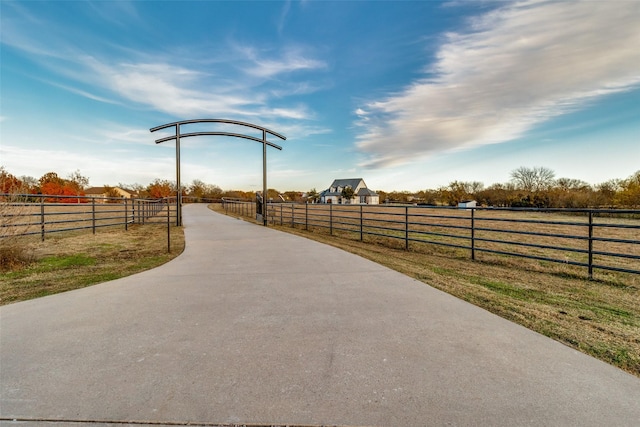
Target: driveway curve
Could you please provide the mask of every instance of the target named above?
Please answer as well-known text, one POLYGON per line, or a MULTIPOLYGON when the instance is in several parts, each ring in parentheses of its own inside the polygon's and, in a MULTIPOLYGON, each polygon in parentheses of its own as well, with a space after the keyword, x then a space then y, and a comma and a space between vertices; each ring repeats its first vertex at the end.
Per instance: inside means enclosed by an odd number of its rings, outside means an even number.
POLYGON ((622 371, 387 268, 332 247, 215 213, 200 205, 184 206, 186 249, 178 258, 156 269, 87 288, 0 307, 0 424, 5 425, 120 425, 124 424, 267 425, 373 425, 377 426, 488 425, 637 426, 640 422, 640 380, 622 371))

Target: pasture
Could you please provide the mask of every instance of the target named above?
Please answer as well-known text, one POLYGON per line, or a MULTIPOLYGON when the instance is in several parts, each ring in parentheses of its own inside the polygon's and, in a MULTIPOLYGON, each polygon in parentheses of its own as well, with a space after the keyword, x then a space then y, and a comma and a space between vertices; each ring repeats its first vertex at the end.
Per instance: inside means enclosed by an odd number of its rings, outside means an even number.
MULTIPOLYGON (((421 217, 419 221, 411 215, 418 208, 407 207, 411 221, 405 222, 405 207, 383 208, 376 213, 360 216, 360 206, 323 207, 315 212, 316 218, 305 222, 305 205, 293 206, 282 204, 273 206, 269 220, 272 227, 341 248, 403 273, 416 279, 620 368, 640 377, 640 275, 611 270, 597 270, 593 279, 589 279, 587 266, 480 251, 472 260, 470 245, 460 243, 470 242, 470 212, 461 210, 420 210, 426 215, 440 215, 454 218, 421 217), (436 244, 419 241, 417 235, 422 239, 445 244, 436 244), (367 218, 376 219, 367 230, 367 218), (359 233, 361 217, 363 233, 359 233), (408 224, 410 240, 406 239, 408 224), (434 232, 430 236, 419 232, 434 232), (427 219, 438 223, 426 224, 427 219)), ((535 244, 588 250, 588 217, 555 212, 525 212, 494 211, 495 219, 502 219, 500 229, 526 232, 500 234, 500 240, 506 240, 505 235, 517 243, 535 244), (570 235, 587 239, 563 238, 527 234, 532 231, 548 234, 570 235), (538 224, 521 220, 553 222, 538 224)), ((594 251, 638 254, 638 246, 624 241, 638 240, 638 219, 601 216, 593 221, 601 226, 594 229, 598 241, 591 240, 594 251)), ((567 259, 582 263, 589 253, 517 245, 480 241, 484 248, 500 250, 507 246, 510 252, 534 250, 539 258, 567 259)), ((638 261, 628 258, 593 255, 596 260, 623 269, 638 269, 638 261)), ((248 208, 235 210, 227 207, 227 214, 241 216, 248 208)), ((494 231, 476 230, 477 236, 488 239, 494 231)), ((211 209, 226 212, 222 205, 211 205, 211 209)), ((254 221, 251 215, 242 215, 246 220, 254 221)), ((312 217, 308 209, 306 219, 312 217)))
POLYGON ((126 276, 158 266, 177 256, 184 248, 183 228, 172 226, 171 217, 175 218, 175 205, 149 200, 127 200, 119 198, 61 198, 62 203, 53 203, 51 196, 29 196, 30 202, 24 197, 0 204, 0 305, 66 291, 126 276))
POLYGON ((609 274, 613 272, 640 274, 640 211, 529 209, 493 209, 489 208, 467 209, 413 206, 320 205, 286 204, 270 204, 269 219, 270 224, 288 225, 309 230, 323 230, 329 234, 342 233, 360 241, 380 242, 421 252, 424 246, 439 246, 459 255, 467 254, 471 259, 486 260, 497 259, 495 255, 537 260, 539 266, 558 264, 577 268, 567 270, 593 278, 595 273, 600 278, 626 277, 609 274))

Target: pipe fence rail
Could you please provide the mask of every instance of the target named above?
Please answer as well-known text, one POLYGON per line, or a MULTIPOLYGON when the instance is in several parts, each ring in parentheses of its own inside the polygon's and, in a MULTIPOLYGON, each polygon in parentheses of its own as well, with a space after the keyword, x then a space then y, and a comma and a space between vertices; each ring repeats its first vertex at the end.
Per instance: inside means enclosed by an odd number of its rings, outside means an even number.
POLYGON ((222 206, 227 214, 230 212, 242 216, 257 218, 258 211, 257 213, 256 203, 245 199, 233 198, 228 198, 224 197, 221 201, 222 206))
POLYGON ((0 238, 39 235, 44 242, 46 234, 80 230, 91 230, 95 235, 97 228, 122 226, 127 230, 130 224, 164 223, 176 215, 176 198, 150 199, 131 199, 116 197, 70 196, 29 194, 0 194, 0 238))
MULTIPOLYGON (((485 208, 481 207, 462 208, 407 205, 355 205, 321 204, 271 203, 267 207, 268 221, 272 224, 310 229, 323 229, 331 234, 342 232, 363 241, 365 236, 399 240, 407 251, 411 245, 423 244, 443 246, 468 251, 470 258, 475 260, 480 253, 526 258, 543 262, 563 264, 587 268, 589 278, 593 278, 594 270, 605 270, 640 275, 640 210, 594 209, 485 208)), ((249 202, 237 201, 228 207, 237 213, 250 212, 249 202)))

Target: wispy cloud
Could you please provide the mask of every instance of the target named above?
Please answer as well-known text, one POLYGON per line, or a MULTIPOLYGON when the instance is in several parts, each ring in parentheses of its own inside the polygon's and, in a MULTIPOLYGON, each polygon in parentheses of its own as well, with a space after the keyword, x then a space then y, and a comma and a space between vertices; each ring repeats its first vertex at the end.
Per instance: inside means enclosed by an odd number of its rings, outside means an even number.
POLYGON ((282 49, 262 51, 254 47, 236 45, 237 51, 242 53, 248 64, 242 67, 243 71, 248 75, 263 78, 270 78, 282 74, 305 70, 315 70, 327 68, 326 62, 309 57, 301 47, 289 46, 282 49))
POLYGON ((361 132, 358 137, 358 149, 367 157, 363 165, 369 167, 382 167, 400 164, 439 152, 508 141, 521 136, 533 127, 552 117, 584 107, 587 103, 607 94, 634 88, 640 83, 640 8, 636 2, 557 2, 533 0, 507 4, 472 20, 468 31, 445 34, 434 65, 425 70, 425 76, 398 93, 363 106, 356 111, 361 132))
MULTIPOLYGON (((201 52, 171 46, 168 51, 137 51, 132 47, 119 46, 108 40, 96 40, 96 34, 86 34, 91 40, 90 50, 82 47, 83 36, 78 28, 69 29, 75 36, 68 39, 57 23, 43 21, 33 16, 18 4, 12 7, 12 19, 3 20, 2 43, 20 51, 34 62, 54 73, 61 80, 47 79, 47 83, 83 97, 105 103, 119 103, 126 106, 160 111, 178 117, 220 116, 247 119, 258 116, 266 120, 301 121, 312 119, 314 115, 310 107, 299 102, 289 103, 286 98, 315 91, 320 87, 306 81, 302 75, 306 72, 322 70, 326 67, 324 62, 309 56, 300 47, 288 45, 273 47, 242 46, 230 41, 229 46, 217 47, 225 54, 212 55, 217 61, 202 63, 201 52), (27 31, 34 23, 38 23, 39 33, 27 31), (176 50, 180 51, 180 61, 176 63, 176 50)), ((88 5, 105 19, 117 17, 119 11, 131 19, 138 19, 133 2, 126 2, 112 6, 98 3, 88 5)))

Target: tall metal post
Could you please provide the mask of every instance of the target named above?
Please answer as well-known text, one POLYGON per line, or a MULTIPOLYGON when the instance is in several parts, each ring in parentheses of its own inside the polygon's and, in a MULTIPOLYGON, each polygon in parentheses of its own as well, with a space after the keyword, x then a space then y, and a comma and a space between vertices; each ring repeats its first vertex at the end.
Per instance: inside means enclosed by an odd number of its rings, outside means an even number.
POLYGON ((262 210, 263 226, 267 226, 267 210, 266 205, 268 201, 267 194, 267 160, 266 162, 267 150, 266 132, 263 128, 262 132, 263 148, 263 199, 262 210))
POLYGON ((180 125, 178 122, 176 125, 176 183, 177 187, 176 208, 176 226, 182 226, 182 202, 181 191, 180 168, 180 125))

